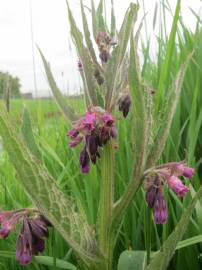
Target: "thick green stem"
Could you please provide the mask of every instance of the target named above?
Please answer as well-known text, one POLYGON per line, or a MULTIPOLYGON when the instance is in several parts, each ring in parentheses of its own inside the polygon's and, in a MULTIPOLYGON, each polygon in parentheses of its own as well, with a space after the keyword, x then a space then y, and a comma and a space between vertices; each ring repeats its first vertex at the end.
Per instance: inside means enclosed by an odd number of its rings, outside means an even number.
POLYGON ((104 257, 104 261, 103 265, 101 269, 108 270, 112 269, 113 246, 113 234, 111 231, 112 212, 113 206, 113 198, 114 194, 113 190, 114 188, 113 183, 113 179, 114 173, 113 175, 114 163, 114 152, 110 141, 105 147, 103 152, 102 161, 102 176, 100 188, 101 188, 100 195, 99 222, 98 227, 99 225, 99 247, 104 257))

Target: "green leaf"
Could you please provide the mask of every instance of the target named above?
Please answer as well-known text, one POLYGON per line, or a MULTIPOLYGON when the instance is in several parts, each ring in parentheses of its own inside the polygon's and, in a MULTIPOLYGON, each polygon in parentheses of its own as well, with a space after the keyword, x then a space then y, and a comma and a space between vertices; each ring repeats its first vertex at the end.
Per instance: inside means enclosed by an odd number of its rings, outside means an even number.
POLYGON ((118 270, 144 270, 146 265, 146 252, 144 251, 125 251, 121 253, 118 263, 118 270))
POLYGON ((202 241, 202 235, 199 235, 192 237, 179 242, 176 247, 176 250, 187 247, 191 245, 198 244, 196 243, 201 243, 202 241))
POLYGON ((97 23, 97 28, 98 32, 101 31, 103 31, 107 32, 106 29, 106 27, 103 15, 103 0, 100 0, 96 13, 97 23))
POLYGON ((96 67, 99 71, 102 71, 102 69, 98 62, 97 63, 97 58, 95 53, 91 39, 90 34, 88 27, 88 25, 85 13, 84 11, 83 0, 80 0, 81 11, 83 24, 84 33, 86 44, 92 59, 96 67))
MULTIPOLYGON (((35 261, 36 262, 39 264, 40 264, 52 267, 53 266, 55 266, 54 258, 49 256, 34 256, 33 259, 34 259, 33 262, 35 261)), ((72 264, 66 261, 60 259, 56 259, 56 267, 62 269, 73 270, 77 270, 78 268, 72 264)), ((1 249, 0 253, 0 257, 9 258, 13 259, 14 257, 15 259, 15 252, 9 251, 2 251, 1 249)))
POLYGON ((163 65, 162 65, 160 77, 158 85, 156 97, 157 103, 156 107, 157 111, 158 112, 160 104, 161 103, 163 99, 166 86, 170 73, 171 67, 171 61, 173 56, 173 52, 175 48, 176 44, 175 45, 175 40, 177 29, 177 25, 179 18, 181 2, 181 0, 178 0, 177 3, 174 18, 171 31, 170 34, 167 47, 166 56, 163 65))
POLYGON ((141 82, 141 80, 140 76, 141 72, 139 68, 138 57, 136 57, 137 53, 136 51, 137 47, 137 44, 135 40, 131 37, 130 57, 129 74, 129 83, 130 91, 132 99, 132 106, 131 106, 133 118, 132 119, 134 128, 132 129, 133 133, 132 142, 134 143, 135 153, 136 157, 135 155, 136 162, 139 164, 136 164, 136 168, 138 167, 139 172, 140 171, 142 167, 143 169, 146 150, 146 144, 147 140, 146 127, 147 123, 146 118, 145 106, 144 93, 144 88, 141 82))
POLYGON ((25 106, 23 113, 23 117, 22 132, 23 136, 28 148, 29 148, 30 152, 40 160, 41 160, 41 154, 39 149, 35 141, 35 139, 33 133, 31 122, 30 118, 29 113, 26 107, 25 106))
POLYGON ((111 0, 111 37, 114 37, 116 33, 116 19, 114 11, 114 2, 115 1, 111 0))
POLYGON ((174 230, 170 235, 166 241, 164 243, 161 249, 154 257, 151 262, 147 267, 146 270, 163 270, 167 269, 167 267, 171 259, 174 254, 177 247, 178 242, 180 241, 184 234, 186 230, 190 220, 190 218, 197 202, 200 198, 202 195, 202 185, 199 190, 196 194, 187 208, 182 215, 180 220, 174 230))
POLYGON ((94 0, 91 0, 91 6, 92 20, 92 25, 94 40, 96 40, 97 34, 98 30, 97 32, 97 20, 96 13, 95 9, 94 0))
POLYGON ((57 185, 52 177, 43 165, 38 162, 31 154, 26 145, 22 142, 10 120, 8 114, 0 111, 0 132, 3 142, 3 146, 8 153, 10 159, 15 169, 18 176, 18 180, 33 202, 39 210, 53 225, 63 237, 69 245, 71 247, 83 258, 93 261, 97 260, 96 251, 96 245, 95 241, 92 237, 91 231, 87 223, 86 217, 82 214, 75 211, 75 203, 69 198, 67 198, 57 185))
POLYGON ((82 79, 83 79, 86 101, 87 105, 92 105, 96 106, 97 105, 95 81, 94 76, 94 71, 90 55, 88 49, 84 46, 83 41, 83 37, 81 33, 78 28, 71 11, 69 7, 68 1, 66 1, 68 9, 69 22, 70 24, 71 30, 71 34, 75 43, 78 54, 83 66, 82 79))
POLYGON ((127 12, 126 13, 119 35, 118 45, 116 47, 113 51, 112 55, 108 62, 106 70, 106 83, 107 89, 106 102, 106 106, 108 110, 111 106, 113 102, 113 98, 116 91, 116 86, 118 76, 125 56, 128 43, 130 36, 132 32, 135 20, 137 16, 137 14, 138 6, 135 4, 131 4, 127 12))
POLYGON ((190 59, 191 55, 189 55, 187 59, 181 66, 179 70, 175 80, 171 88, 168 92, 166 101, 163 109, 162 110, 163 114, 162 112, 161 120, 160 120, 158 132, 155 138, 147 160, 147 168, 153 167, 160 157, 167 139, 175 112, 180 97, 182 85, 186 69, 190 59))
POLYGON ((77 115, 76 117, 74 110, 66 103, 64 96, 61 93, 57 86, 51 71, 49 63, 46 60, 42 52, 38 46, 38 49, 41 56, 44 66, 47 78, 51 89, 57 103, 63 113, 68 120, 73 121, 77 119, 77 115))

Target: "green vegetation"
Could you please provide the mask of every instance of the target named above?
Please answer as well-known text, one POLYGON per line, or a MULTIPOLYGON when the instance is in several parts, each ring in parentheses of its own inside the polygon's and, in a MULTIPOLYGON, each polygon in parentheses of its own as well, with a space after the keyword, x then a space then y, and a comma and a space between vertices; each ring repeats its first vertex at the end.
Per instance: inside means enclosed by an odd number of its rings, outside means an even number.
MULTIPOLYGON (((154 102, 154 116, 150 120, 155 122, 151 139, 151 146, 154 138, 159 138, 155 143, 156 148, 162 136, 158 137, 165 120, 163 108, 166 107, 165 98, 170 92, 170 86, 176 76, 180 66, 186 61, 187 55, 191 55, 183 81, 181 94, 168 136, 164 150, 160 157, 159 164, 186 159, 189 165, 195 167, 197 172, 190 184, 190 193, 181 201, 172 191, 168 190, 166 195, 168 203, 169 215, 168 223, 162 225, 157 225, 150 219, 145 200, 145 193, 143 187, 139 189, 126 214, 125 218, 120 227, 120 233, 114 252, 117 259, 124 250, 131 250, 124 253, 132 260, 125 258, 123 253, 120 259, 120 270, 132 267, 129 263, 136 260, 133 251, 147 250, 149 240, 151 248, 151 259, 155 258, 156 253, 176 227, 181 217, 190 204, 201 184, 202 170, 202 139, 200 135, 202 131, 202 48, 202 31, 200 18, 196 17, 196 28, 193 34, 184 24, 181 18, 177 21, 179 11, 177 7, 170 39, 165 39, 166 19, 161 17, 162 24, 159 33, 157 62, 153 62, 149 55, 150 41, 142 45, 144 60, 142 74, 145 83, 155 89, 156 94, 150 96, 149 102, 154 102), (158 114, 160 110, 162 114, 158 114)), ((35 140, 42 156, 43 164, 65 195, 70 196, 77 199, 77 208, 83 210, 87 217, 88 223, 94 228, 97 220, 98 198, 100 183, 100 161, 87 176, 80 173, 78 157, 80 149, 71 149, 67 146, 68 142, 66 135, 67 131, 71 126, 59 109, 54 100, 50 99, 44 100, 18 100, 11 101, 10 110, 13 125, 20 131, 22 124, 23 106, 27 108, 30 114, 35 140)), ((176 251, 167 269, 184 270, 200 270, 202 266, 202 201, 198 199, 193 215, 189 220, 189 224, 183 236, 182 241, 177 244, 176 251)), ((47 241, 44 255, 49 257, 36 257, 31 265, 27 266, 27 270, 64 269, 76 269, 79 264, 78 258, 62 237, 55 229, 51 229, 50 236, 47 241)), ((115 197, 119 199, 129 180, 133 164, 133 154, 135 150, 131 134, 132 110, 127 119, 118 121, 118 140, 119 147, 115 155, 116 162, 115 175, 115 197)), ((8 209, 26 207, 32 204, 22 186, 18 184, 16 172, 0 140, 0 207, 8 209)), ((0 240, 0 269, 25 269, 16 263, 14 254, 15 248, 15 236, 11 235, 7 240, 0 240)), ((83 113, 85 109, 85 102, 82 97, 77 99, 68 99, 67 103, 78 113, 83 113)), ((143 251, 140 255, 141 262, 146 260, 146 256, 143 251)), ((117 118, 121 118, 121 114, 117 113, 117 118)), ((4 106, 2 100, 0 111, 4 106)))
POLYGON ((12 98, 19 98, 20 96, 20 86, 21 88, 20 82, 18 77, 14 77, 8 73, 4 72, 0 72, 0 98, 2 98, 6 95, 5 91, 8 87, 10 93, 9 93, 12 98))

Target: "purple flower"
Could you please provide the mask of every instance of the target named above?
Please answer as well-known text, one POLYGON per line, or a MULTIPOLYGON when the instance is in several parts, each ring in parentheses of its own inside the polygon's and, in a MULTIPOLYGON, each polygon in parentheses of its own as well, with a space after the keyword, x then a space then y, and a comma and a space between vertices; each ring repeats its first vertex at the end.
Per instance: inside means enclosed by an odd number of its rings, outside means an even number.
POLYGON ((147 190, 146 195, 146 200, 149 207, 152 208, 154 207, 154 203, 156 198, 157 192, 158 191, 156 187, 155 186, 152 186, 147 190))
POLYGON ((11 224, 7 222, 8 223, 3 225, 5 226, 1 228, 0 231, 0 238, 4 238, 8 237, 8 236, 10 233, 12 228, 11 224))
POLYGON ((107 63, 108 59, 109 59, 110 55, 108 51, 102 51, 99 55, 100 59, 103 63, 107 63))
POLYGON ((24 218, 23 227, 17 241, 16 252, 16 258, 18 262, 22 265, 27 265, 31 263, 33 254, 32 239, 32 235, 27 219, 25 219, 24 218))
POLYGON ((107 126, 112 126, 113 122, 114 124, 114 119, 112 115, 110 113, 106 112, 105 112, 102 117, 102 118, 104 122, 107 126))
POLYGON ((82 173, 88 173, 90 169, 90 161, 95 164, 97 160, 100 156, 99 151, 99 147, 103 147, 111 138, 117 138, 117 131, 115 125, 115 120, 111 113, 106 111, 100 107, 96 106, 97 107, 92 107, 88 110, 84 116, 75 122, 74 121, 73 128, 68 132, 68 136, 72 139, 69 143, 69 147, 74 147, 78 145, 82 140, 85 144, 84 149, 80 154, 80 164, 82 173))
POLYGON ((87 112, 84 118, 83 117, 83 121, 84 129, 85 129, 89 131, 93 131, 95 129, 96 117, 96 113, 94 112, 89 112, 91 111, 87 112))
POLYGON ((167 205, 166 204, 162 191, 159 190, 157 193, 154 204, 154 219, 156 224, 162 224, 166 222, 168 217, 167 205))
POLYGON ((176 193, 178 197, 184 197, 189 190, 189 188, 183 184, 183 182, 177 177, 184 176, 188 178, 192 177, 195 171, 193 168, 188 167, 185 163, 181 162, 169 162, 171 163, 164 164, 153 168, 145 173, 145 181, 144 181, 146 193, 146 200, 150 208, 154 208, 154 219, 157 224, 166 222, 168 214, 167 207, 163 194, 163 187, 167 184, 169 188, 170 188, 176 193))
POLYGON ((131 99, 129 94, 127 94, 122 97, 120 99, 118 103, 119 107, 119 111, 121 111, 122 112, 124 117, 126 118, 129 112, 129 111, 131 104, 131 99))
POLYGON ((45 246, 44 238, 49 236, 48 235, 48 226, 50 226, 50 224, 46 219, 41 216, 39 216, 35 218, 29 218, 25 215, 23 222, 23 226, 21 231, 18 237, 16 251, 16 257, 20 264, 25 265, 31 263, 33 255, 36 255, 44 250, 45 246))
POLYGON ((180 175, 182 175, 187 178, 192 178, 195 172, 194 168, 189 167, 182 163, 179 163, 176 167, 176 168, 179 172, 180 175))
POLYGON ((185 186, 179 178, 175 176, 172 176, 167 179, 167 182, 169 186, 177 195, 178 196, 180 197, 184 197, 189 190, 189 188, 185 186))
POLYGON ((68 132, 68 136, 70 136, 72 138, 78 137, 76 136, 80 133, 75 129, 73 129, 68 132))
POLYGON ((90 169, 89 162, 90 164, 90 160, 89 155, 86 149, 86 148, 85 146, 83 150, 80 154, 80 160, 81 172, 84 173, 88 173, 90 169))
POLYGON ((69 142, 69 146, 72 148, 76 146, 82 141, 83 137, 79 136, 75 138, 69 142))

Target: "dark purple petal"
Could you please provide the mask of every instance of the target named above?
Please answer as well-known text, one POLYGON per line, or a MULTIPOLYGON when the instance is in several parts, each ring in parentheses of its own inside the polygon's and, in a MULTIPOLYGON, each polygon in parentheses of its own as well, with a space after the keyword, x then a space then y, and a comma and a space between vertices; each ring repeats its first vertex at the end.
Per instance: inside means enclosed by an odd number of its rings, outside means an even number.
POLYGON ((45 241, 42 239, 35 237, 33 237, 33 241, 32 246, 33 250, 33 254, 36 255, 40 252, 43 252, 45 248, 45 241))
POLYGON ((39 218, 34 218, 36 219, 29 219, 28 221, 30 229, 33 235, 37 237, 38 238, 44 239, 42 238, 47 237, 48 237, 48 228, 45 222, 43 221, 39 218))
POLYGON ((109 59, 110 55, 108 51, 102 51, 99 55, 100 58, 103 63, 107 63, 108 59, 109 59))
POLYGON ((131 104, 131 99, 129 95, 126 95, 120 99, 118 105, 119 103, 119 111, 122 111, 124 117, 126 118, 129 112, 129 111, 131 104))
POLYGON ((24 219, 23 226, 23 227, 17 241, 16 252, 16 258, 19 263, 23 265, 27 265, 27 264, 31 263, 33 254, 32 245, 32 236, 27 219, 24 219))
POLYGON ((103 127, 101 131, 100 138, 100 142, 101 140, 102 145, 105 145, 108 141, 110 138, 110 133, 108 132, 110 132, 109 128, 105 127, 103 127))
POLYGON ((90 169, 89 162, 90 164, 90 159, 87 151, 86 150, 86 146, 80 154, 80 160, 81 172, 84 173, 88 173, 90 169))
POLYGON ((97 152, 99 140, 97 135, 91 134, 93 135, 87 135, 86 138, 86 142, 87 148, 90 154, 91 155, 95 155, 97 152))
POLYGON ((154 219, 156 224, 162 224, 166 222, 168 217, 168 212, 166 203, 163 195, 161 191, 158 191, 154 204, 154 219))
POLYGON ((152 186, 147 190, 146 195, 146 200, 149 207, 152 208, 154 207, 154 203, 156 198, 157 192, 157 188, 156 188, 153 186, 152 186))

